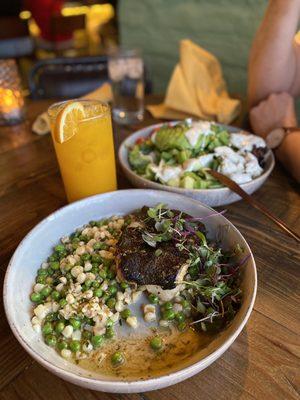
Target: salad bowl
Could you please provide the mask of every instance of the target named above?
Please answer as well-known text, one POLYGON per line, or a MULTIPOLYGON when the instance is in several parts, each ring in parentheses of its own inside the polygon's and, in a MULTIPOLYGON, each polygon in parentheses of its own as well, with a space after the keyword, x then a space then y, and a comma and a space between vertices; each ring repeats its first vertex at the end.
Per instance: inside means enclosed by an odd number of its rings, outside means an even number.
POLYGON ((198 373, 219 358, 232 344, 241 332, 250 316, 255 300, 257 285, 257 279, 255 262, 251 251, 246 241, 241 234, 224 216, 199 202, 184 196, 164 191, 144 190, 135 189, 118 191, 95 196, 71 204, 55 212, 46 218, 27 234, 16 250, 8 266, 4 284, 4 303, 6 315, 14 335, 27 352, 40 364, 59 377, 77 385, 94 390, 119 393, 128 393, 141 392, 159 389, 177 383, 198 373), (242 268, 240 287, 243 293, 241 306, 234 318, 209 344, 190 356, 181 364, 177 365, 161 375, 144 379, 136 379, 122 380, 116 376, 108 376, 103 374, 100 368, 92 371, 83 368, 79 365, 62 358, 54 349, 46 345, 41 335, 33 330, 31 325, 32 307, 29 296, 37 269, 50 252, 52 247, 57 243, 58 238, 71 232, 88 221, 115 215, 125 215, 145 205, 151 207, 158 203, 163 203, 174 209, 180 210, 194 217, 204 218, 208 236, 217 241, 223 249, 229 249, 239 245, 247 256, 242 268))
MULTIPOLYGON (((129 162, 129 152, 138 141, 149 137, 153 131, 155 131, 166 124, 161 123, 161 124, 152 125, 139 130, 131 135, 123 141, 119 149, 118 156, 120 164, 127 178, 135 187, 142 188, 146 188, 158 190, 164 190, 175 193, 181 194, 200 201, 207 205, 215 207, 227 205, 240 200, 241 198, 227 187, 223 187, 196 189, 172 186, 148 179, 135 172, 129 162)), ((271 150, 268 148, 264 156, 264 163, 263 172, 258 176, 246 183, 242 183, 241 186, 248 194, 251 194, 260 188, 264 183, 274 168, 275 163, 274 156, 271 150)), ((224 128, 231 133, 239 133, 240 129, 230 126, 218 124, 214 125, 224 128)), ((172 127, 179 122, 175 121, 170 123, 172 127)))

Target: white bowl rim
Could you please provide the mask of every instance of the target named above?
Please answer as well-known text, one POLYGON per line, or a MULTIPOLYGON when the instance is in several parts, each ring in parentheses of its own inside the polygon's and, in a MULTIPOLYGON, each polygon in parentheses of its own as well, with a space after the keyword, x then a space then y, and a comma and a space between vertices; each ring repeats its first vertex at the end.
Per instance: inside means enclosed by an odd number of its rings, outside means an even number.
MULTIPOLYGON (((162 188, 167 187, 171 191, 180 194, 192 193, 199 194, 212 194, 217 192, 228 192, 231 190, 226 187, 215 188, 201 189, 188 189, 174 186, 168 186, 158 182, 147 179, 139 175, 134 171, 130 167, 128 159, 128 151, 127 142, 134 138, 138 138, 143 132, 149 129, 154 129, 164 125, 166 122, 155 124, 144 127, 134 132, 123 140, 119 148, 118 153, 118 158, 120 163, 122 167, 127 173, 132 175, 143 183, 145 187, 150 184, 152 188, 157 188, 157 190, 165 190, 162 188), (126 157, 122 156, 124 151, 125 156, 126 157)), ((268 148, 266 156, 270 158, 270 164, 268 168, 264 169, 263 173, 257 177, 246 183, 240 184, 240 185, 244 190, 255 183, 268 177, 272 171, 275 165, 275 158, 272 150, 268 148)), ((238 130, 240 128, 229 125, 216 123, 215 124, 219 126, 223 126, 230 129, 238 130)), ((243 132, 254 135, 251 132, 241 129, 243 132)), ((174 124, 181 121, 171 121, 168 123, 174 124)))
MULTIPOLYGON (((125 381, 109 380, 88 377, 84 377, 54 365, 33 349, 26 341, 9 317, 10 313, 10 306, 8 303, 8 297, 7 293, 10 274, 10 270, 14 262, 17 257, 23 242, 28 239, 31 235, 43 225, 68 208, 76 208, 77 205, 85 203, 89 199, 108 197, 117 191, 87 197, 64 206, 55 211, 46 217, 31 229, 21 241, 18 245, 14 253, 9 262, 4 279, 3 296, 5 313, 10 327, 14 335, 25 350, 40 364, 53 373, 64 378, 69 381, 80 385, 83 383, 88 387, 90 383, 96 386, 98 390, 107 391, 107 386, 112 386, 120 393, 140 392, 154 390, 158 387, 160 382, 165 388, 164 382, 173 377, 179 382, 190 376, 202 370, 204 368, 197 369, 200 364, 209 365, 214 361, 214 356, 218 353, 218 358, 228 349, 242 331, 248 320, 252 311, 255 302, 257 291, 257 272, 256 265, 253 254, 245 238, 240 232, 223 214, 219 216, 225 219, 227 224, 241 236, 245 243, 246 250, 250 255, 249 261, 251 261, 253 266, 254 282, 252 297, 246 313, 241 323, 222 345, 205 357, 189 366, 177 371, 153 378, 142 380, 125 381)), ((142 193, 149 192, 160 192, 163 194, 169 193, 174 197, 178 197, 178 201, 183 200, 187 201, 196 205, 200 205, 214 211, 214 209, 198 201, 179 194, 148 189, 127 189, 121 190, 125 195, 133 191, 142 193)))

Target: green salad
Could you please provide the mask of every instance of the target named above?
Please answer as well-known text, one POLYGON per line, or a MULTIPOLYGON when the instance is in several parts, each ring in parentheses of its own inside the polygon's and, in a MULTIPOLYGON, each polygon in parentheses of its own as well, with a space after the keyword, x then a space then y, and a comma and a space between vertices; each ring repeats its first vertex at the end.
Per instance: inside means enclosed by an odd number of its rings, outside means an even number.
POLYGON ((255 152, 258 149, 266 149, 265 142, 259 137, 241 132, 232 133, 222 126, 205 121, 193 121, 187 120, 174 125, 166 124, 156 129, 147 137, 140 137, 129 151, 129 163, 133 171, 144 178, 152 181, 161 183, 165 185, 190 189, 218 188, 223 186, 209 174, 209 169, 217 170, 239 183, 245 183, 260 175, 263 171, 261 161, 255 152))

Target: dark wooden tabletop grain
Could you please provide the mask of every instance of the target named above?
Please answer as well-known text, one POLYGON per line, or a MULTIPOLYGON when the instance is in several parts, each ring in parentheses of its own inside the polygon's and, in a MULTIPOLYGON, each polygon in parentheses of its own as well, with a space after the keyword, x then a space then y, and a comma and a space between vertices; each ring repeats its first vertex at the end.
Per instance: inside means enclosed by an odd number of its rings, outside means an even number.
MULTIPOLYGON (((30 358, 17 342, 9 328, 4 312, 2 296, 0 302, 0 400, 90 400, 94 399, 111 400, 117 399, 144 400, 197 400, 222 399, 227 400, 246 399, 287 400, 300 398, 300 251, 293 239, 287 236, 263 216, 244 202, 240 201, 227 207, 226 215, 240 230, 252 248, 258 268, 258 292, 254 310, 246 327, 232 346, 220 359, 204 371, 184 382, 162 390, 132 395, 116 395, 90 391, 70 384, 54 376, 30 358)), ((0 278, 2 287, 6 268, 13 251, 27 232, 46 216, 67 203, 50 136, 36 136, 31 131, 31 124, 35 117, 47 108, 49 101, 28 102, 26 123, 13 127, 0 127, 0 278)), ((299 187, 278 164, 267 182, 254 196, 268 206, 271 211, 285 221, 296 231, 300 232, 300 204, 299 187)), ((115 138, 117 144, 137 127, 123 128, 115 127, 115 138)), ((129 188, 129 184, 119 171, 119 188, 129 188)), ((149 124, 154 121, 147 115, 143 125, 149 124)))

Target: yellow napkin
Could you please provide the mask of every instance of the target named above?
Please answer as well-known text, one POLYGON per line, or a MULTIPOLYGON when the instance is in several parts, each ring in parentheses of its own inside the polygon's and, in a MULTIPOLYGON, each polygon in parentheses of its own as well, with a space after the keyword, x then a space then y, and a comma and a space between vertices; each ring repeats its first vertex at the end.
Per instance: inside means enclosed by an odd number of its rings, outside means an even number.
POLYGON ((192 116, 203 119, 214 120, 218 122, 227 124, 234 120, 238 115, 240 111, 240 100, 229 98, 226 88, 226 84, 223 78, 221 66, 216 57, 207 51, 188 40, 182 40, 180 43, 180 61, 175 67, 170 81, 168 86, 164 103, 157 105, 153 105, 146 107, 155 118, 168 119, 180 119, 192 116))
MULTIPOLYGON (((82 99, 95 100, 103 101, 108 102, 112 100, 112 94, 111 85, 108 83, 104 83, 104 84, 95 90, 85 95, 85 96, 81 97, 82 99)), ((47 112, 43 113, 37 117, 32 126, 32 131, 38 135, 42 135, 46 134, 50 132, 50 121, 47 112)))

